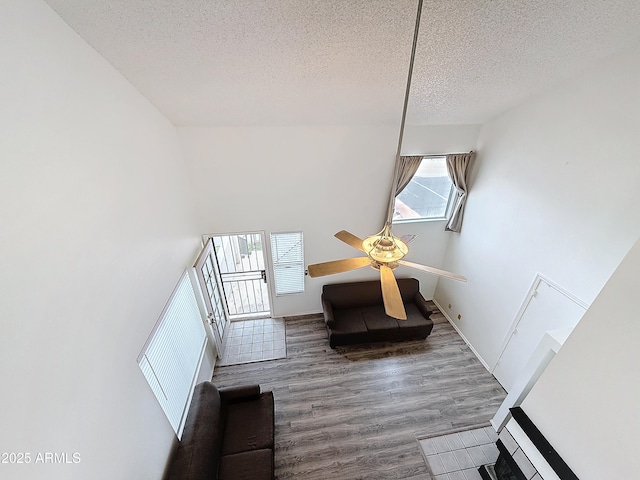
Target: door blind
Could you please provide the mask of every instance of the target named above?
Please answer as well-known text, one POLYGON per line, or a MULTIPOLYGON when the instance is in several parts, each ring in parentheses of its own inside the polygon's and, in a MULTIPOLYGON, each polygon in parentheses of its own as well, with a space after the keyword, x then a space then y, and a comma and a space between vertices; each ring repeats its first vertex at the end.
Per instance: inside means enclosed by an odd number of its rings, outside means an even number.
POLYGON ((180 439, 186 415, 188 403, 192 394, 206 343, 206 335, 194 292, 188 275, 185 271, 138 358, 139 365, 175 432, 180 439))
POLYGON ((270 234, 271 240, 271 246, 274 274, 275 292, 277 296, 300 293, 304 293, 304 265, 303 242, 303 236, 302 232, 275 232, 270 234))

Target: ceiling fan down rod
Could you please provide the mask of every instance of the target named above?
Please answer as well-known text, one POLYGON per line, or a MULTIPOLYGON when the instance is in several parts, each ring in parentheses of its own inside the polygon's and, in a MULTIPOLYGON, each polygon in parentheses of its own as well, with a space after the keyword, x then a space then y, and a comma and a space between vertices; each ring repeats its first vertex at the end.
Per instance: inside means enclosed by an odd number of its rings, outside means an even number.
POLYGON ((402 114, 399 136, 394 167, 394 172, 387 212, 387 216, 385 221, 385 225, 391 225, 395 200, 395 188, 397 181, 397 166, 400 160, 402 143, 404 133, 407 110, 412 78, 419 30, 421 15, 423 0, 418 0, 417 12, 410 60, 402 114))

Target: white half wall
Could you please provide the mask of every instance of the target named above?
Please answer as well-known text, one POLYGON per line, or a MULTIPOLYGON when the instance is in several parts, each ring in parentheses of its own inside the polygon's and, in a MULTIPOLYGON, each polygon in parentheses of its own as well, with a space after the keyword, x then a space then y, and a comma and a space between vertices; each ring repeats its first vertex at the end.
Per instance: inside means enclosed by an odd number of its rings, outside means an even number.
MULTIPOLYGON (((263 229, 268 237, 271 232, 297 230, 304 231, 306 264, 359 256, 359 252, 335 239, 332 234, 344 229, 363 237, 380 231, 384 221, 391 184, 398 131, 398 127, 301 126, 297 127, 250 127, 204 128, 185 127, 178 129, 189 166, 199 209, 199 226, 202 233, 236 233, 263 229)), ((470 150, 476 143, 479 127, 475 126, 407 127, 403 153, 435 153, 470 150)), ((376 271, 366 268, 354 272, 313 279, 307 277, 305 294, 274 298, 273 313, 278 316, 304 314, 321 311, 320 296, 322 284, 379 278, 376 271)), ((419 236, 413 243, 408 259, 440 267, 448 239, 443 222, 402 224, 393 230, 398 234, 413 233, 419 236)), ((437 279, 421 272, 405 269, 397 272, 399 276, 415 276, 421 280, 421 289, 426 298, 432 298, 437 279)))
POLYGON ((451 304, 448 314, 485 363, 492 367, 499 358, 501 346, 535 275, 541 273, 589 305, 640 234, 640 217, 634 210, 640 202, 640 163, 637 159, 640 143, 638 132, 640 125, 640 47, 636 46, 600 63, 578 77, 566 82, 482 126, 478 142, 478 153, 462 232, 451 237, 443 268, 468 276, 467 285, 440 279, 434 298, 446 309, 451 304))
POLYGON ((640 323, 637 316, 640 311, 640 297, 637 290, 640 267, 640 242, 637 242, 611 277, 584 316, 522 404, 523 409, 581 480, 638 478, 640 474, 640 458, 637 451, 637 433, 640 429, 640 416, 637 410, 640 400, 640 383, 637 370, 640 363, 640 323))
POLYGON ((1 479, 161 479, 175 435, 135 361, 181 274, 198 253, 199 237, 176 129, 112 67, 72 31, 45 3, 39 0, 5 0, 0 3, 0 219, 0 377, 2 381, 0 452, 30 453, 30 464, 0 464, 1 479), (37 455, 56 454, 63 463, 37 462, 37 455))

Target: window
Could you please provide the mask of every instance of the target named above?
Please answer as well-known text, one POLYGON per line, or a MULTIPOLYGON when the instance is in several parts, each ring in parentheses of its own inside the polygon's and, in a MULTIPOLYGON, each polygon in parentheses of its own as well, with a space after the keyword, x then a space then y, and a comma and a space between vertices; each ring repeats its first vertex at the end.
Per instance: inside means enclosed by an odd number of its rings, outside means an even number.
POLYGON ((304 273, 303 236, 302 232, 279 232, 270 234, 274 276, 275 290, 276 296, 300 293, 304 293, 304 273))
POLYGON ((175 432, 180 439, 186 417, 187 407, 194 388, 206 344, 206 335, 194 291, 186 271, 182 276, 144 347, 138 358, 138 363, 143 373, 175 432))
POLYGON ((445 219, 448 215, 452 197, 453 185, 447 171, 446 156, 424 156, 416 173, 409 183, 396 198, 393 217, 393 221, 405 221, 431 219, 445 219))

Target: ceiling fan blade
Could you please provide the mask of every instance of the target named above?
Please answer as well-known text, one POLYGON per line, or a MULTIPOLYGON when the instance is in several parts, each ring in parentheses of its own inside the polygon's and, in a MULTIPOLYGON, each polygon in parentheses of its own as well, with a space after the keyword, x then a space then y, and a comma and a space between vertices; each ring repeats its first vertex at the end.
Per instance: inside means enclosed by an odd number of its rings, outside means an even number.
POLYGON ((355 235, 345 230, 343 230, 333 235, 338 239, 359 250, 366 253, 363 248, 362 245, 363 240, 355 235))
POLYGON ((367 257, 357 257, 359 258, 354 258, 338 260, 309 265, 308 266, 308 272, 310 277, 317 277, 340 273, 360 268, 371 265, 371 260, 367 257))
POLYGON ((450 272, 432 267, 427 266, 415 263, 402 260, 399 260, 398 263, 408 267, 424 271, 428 273, 453 279, 463 282, 467 281, 466 277, 450 272))
POLYGON ((386 314, 397 319, 406 320, 407 318, 399 288, 392 269, 384 265, 380 265, 381 285, 384 305, 386 314))

